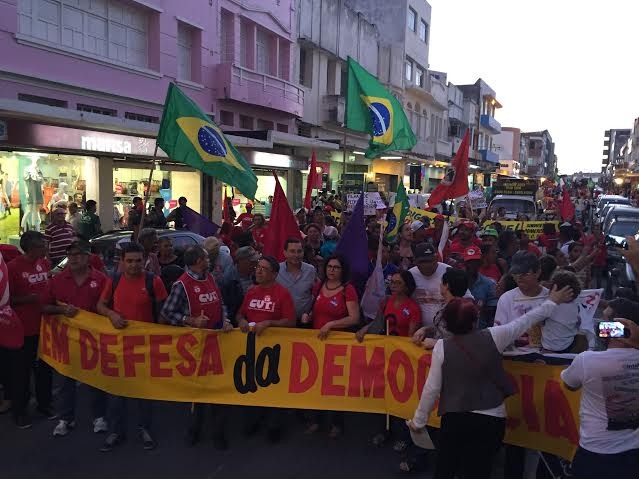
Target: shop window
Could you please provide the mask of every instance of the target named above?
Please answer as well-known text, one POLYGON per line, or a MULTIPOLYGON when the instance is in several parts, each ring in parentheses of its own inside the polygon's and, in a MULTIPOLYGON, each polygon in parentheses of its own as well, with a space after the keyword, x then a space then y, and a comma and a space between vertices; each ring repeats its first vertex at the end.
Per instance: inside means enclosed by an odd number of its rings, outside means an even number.
POLYGON ((289 126, 285 124, 282 124, 278 123, 277 126, 277 130, 278 132, 287 133, 289 132, 289 126))
POLYGON ((71 201, 80 205, 84 200, 97 199, 97 159, 92 157, 24 152, 0 152, 0 242, 18 244, 20 231, 33 230, 43 231, 50 222, 52 209, 58 206, 67 207, 71 201))
POLYGON ((75 108, 79 111, 87 112, 101 115, 117 117, 117 110, 84 104, 77 104, 75 108))
POLYGON ((234 126, 234 113, 228 111, 220 110, 220 124, 221 124, 229 126, 234 126))
POLYGON ((54 107, 67 108, 69 103, 66 101, 50 98, 33 95, 18 93, 18 100, 27 102, 32 103, 40 104, 54 107))
POLYGON ((178 72, 177 70, 178 79, 187 80, 192 80, 192 59, 193 33, 192 28, 182 22, 178 22, 177 44, 178 48, 178 72))
POLYGON ((240 126, 242 129, 253 130, 254 126, 254 120, 252 117, 244 115, 240 115, 240 126))
POLYGON ((18 30, 20 34, 55 47, 133 66, 146 67, 148 62, 148 31, 149 16, 145 10, 120 0, 98 1, 46 0, 18 0, 18 30))
POLYGON ((125 118, 131 120, 150 123, 155 123, 155 124, 159 123, 159 117, 130 112, 125 112, 125 118))

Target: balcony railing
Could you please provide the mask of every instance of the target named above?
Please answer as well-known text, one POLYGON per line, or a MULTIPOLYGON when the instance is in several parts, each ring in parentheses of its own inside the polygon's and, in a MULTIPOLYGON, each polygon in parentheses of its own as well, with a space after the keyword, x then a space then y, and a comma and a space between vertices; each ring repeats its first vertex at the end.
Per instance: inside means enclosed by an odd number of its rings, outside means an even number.
POLYGON ((288 112, 300 117, 303 113, 304 97, 304 89, 296 84, 268 74, 258 72, 235 64, 228 63, 218 65, 216 72, 216 82, 221 85, 219 97, 228 98, 250 104, 288 112))
POLYGON ((483 161, 494 163, 499 163, 499 155, 489 149, 480 149, 479 152, 483 161))
POLYGON ((435 147, 436 153, 439 156, 443 156, 449 158, 452 156, 452 143, 446 140, 441 139, 437 139, 435 147))
POLYGON ((499 134, 501 131, 501 126, 499 122, 493 117, 488 115, 482 114, 480 117, 480 122, 481 126, 482 126, 490 131, 495 134, 499 134))

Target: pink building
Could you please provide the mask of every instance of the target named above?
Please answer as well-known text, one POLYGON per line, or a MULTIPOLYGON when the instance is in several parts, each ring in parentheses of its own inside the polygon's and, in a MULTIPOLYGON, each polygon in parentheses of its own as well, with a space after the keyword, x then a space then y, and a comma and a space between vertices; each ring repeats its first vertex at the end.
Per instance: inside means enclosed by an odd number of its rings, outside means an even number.
MULTIPOLYGON (((104 228, 109 230, 111 217, 126 216, 132 198, 143 193, 153 162, 156 136, 167 86, 173 80, 226 130, 260 177, 257 199, 264 199, 273 192, 272 169, 277 169, 293 202, 301 197, 301 175, 312 147, 333 149, 331 145, 297 135, 296 120, 303 115, 304 92, 297 84, 296 1, 278 0, 265 5, 257 0, 170 1, 166 0, 5 0, 0 3, 0 121, 0 163, 2 183, 0 190, 0 241, 15 240, 19 230, 40 227, 47 221, 46 213, 59 201, 97 199, 104 228)), ((160 150, 162 164, 156 169, 150 186, 152 197, 163 196, 172 202, 185 195, 194 209, 217 214, 223 185, 191 169, 171 162, 160 150)))

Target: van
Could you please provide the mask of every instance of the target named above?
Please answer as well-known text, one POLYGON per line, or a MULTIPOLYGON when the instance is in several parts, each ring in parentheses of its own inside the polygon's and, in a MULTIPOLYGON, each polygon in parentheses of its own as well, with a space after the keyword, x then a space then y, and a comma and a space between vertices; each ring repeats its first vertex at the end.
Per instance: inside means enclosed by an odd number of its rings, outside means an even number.
POLYGON ((497 213, 499 209, 504 208, 506 211, 505 217, 509 220, 517 220, 519 214, 523 214, 530 220, 536 220, 537 216, 537 205, 534 197, 530 196, 510 195, 496 195, 490 203, 488 213, 489 217, 497 213))

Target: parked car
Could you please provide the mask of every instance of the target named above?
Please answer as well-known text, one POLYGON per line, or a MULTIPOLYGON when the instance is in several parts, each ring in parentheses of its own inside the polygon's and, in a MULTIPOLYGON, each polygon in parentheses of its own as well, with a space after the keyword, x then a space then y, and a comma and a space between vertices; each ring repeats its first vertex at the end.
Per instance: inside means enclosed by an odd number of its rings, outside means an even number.
MULTIPOLYGON (((115 230, 106 233, 95 238, 90 241, 92 253, 98 255, 105 264, 105 268, 109 274, 113 273, 116 269, 120 258, 118 245, 130 241, 133 233, 131 230, 115 230)), ((159 238, 166 237, 171 238, 176 254, 179 258, 187 246, 202 244, 205 238, 195 233, 185 230, 161 229, 156 229, 159 238)), ((52 270, 52 275, 63 270, 67 262, 66 257, 62 262, 52 270)))
POLYGON ((600 218, 602 210, 608 205, 611 204, 620 204, 631 205, 631 201, 627 198, 619 195, 601 195, 598 199, 596 206, 596 213, 600 218))
POLYGON ((630 219, 635 217, 639 219, 639 209, 625 204, 609 204, 604 210, 601 223, 603 233, 606 234, 614 219, 622 217, 630 219))
MULTIPOLYGON (((612 219, 609 227, 606 232, 605 241, 608 257, 607 272, 606 297, 611 298, 618 287, 625 287, 636 288, 634 275, 632 270, 619 250, 627 247, 626 237, 631 236, 639 237, 639 216, 622 216, 620 211, 620 216, 612 219)), ((628 208, 621 211, 628 211, 628 208)))

